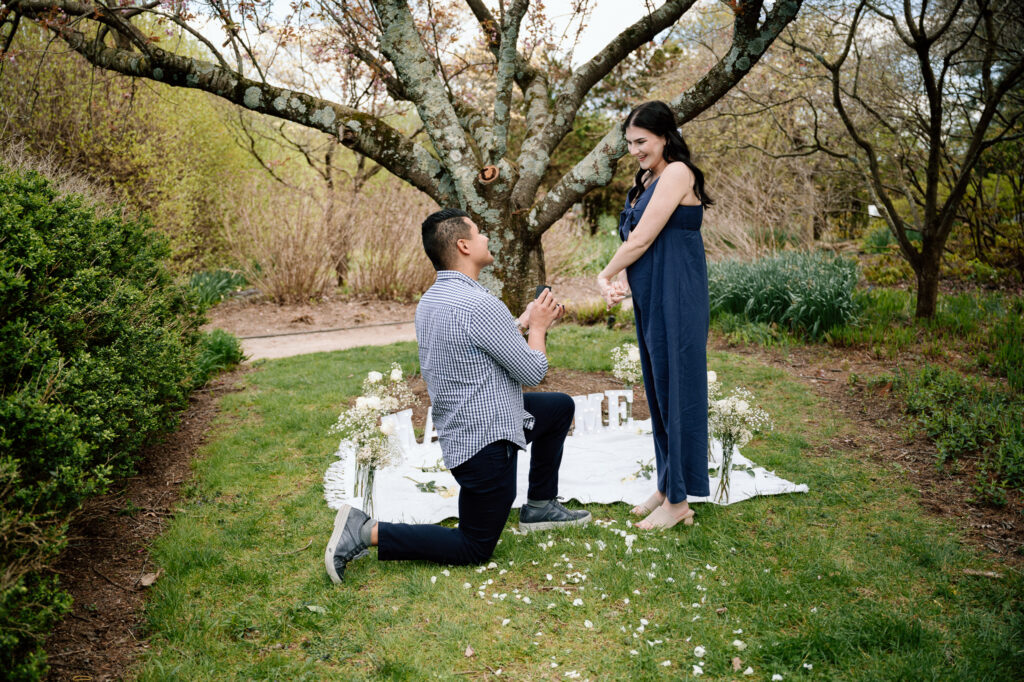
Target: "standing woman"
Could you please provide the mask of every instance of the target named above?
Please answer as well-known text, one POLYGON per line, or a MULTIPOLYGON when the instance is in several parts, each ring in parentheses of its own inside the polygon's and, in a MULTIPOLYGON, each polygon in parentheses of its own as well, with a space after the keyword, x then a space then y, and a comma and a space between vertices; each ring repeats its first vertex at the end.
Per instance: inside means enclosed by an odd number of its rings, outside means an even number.
POLYGON ((706 346, 709 322, 709 306, 706 261, 700 230, 704 208, 714 203, 704 189, 704 175, 690 159, 690 152, 678 129, 674 115, 665 102, 655 101, 639 105, 628 115, 622 126, 629 152, 640 164, 620 218, 618 235, 624 241, 597 279, 603 296, 610 306, 625 298, 626 284, 615 279, 625 269, 632 295, 642 370, 652 420, 658 476, 657 489, 646 502, 633 508, 633 514, 645 515, 638 528, 670 528, 681 521, 692 525, 694 512, 687 504, 687 495, 702 497, 710 495, 707 465, 708 429, 706 346))

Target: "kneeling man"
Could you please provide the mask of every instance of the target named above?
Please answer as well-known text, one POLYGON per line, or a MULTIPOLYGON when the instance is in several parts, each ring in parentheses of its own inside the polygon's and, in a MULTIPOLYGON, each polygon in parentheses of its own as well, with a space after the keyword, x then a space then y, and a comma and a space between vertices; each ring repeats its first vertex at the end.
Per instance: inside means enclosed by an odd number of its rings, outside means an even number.
POLYGON ((586 510, 568 510, 557 501, 558 476, 564 441, 574 414, 573 400, 563 393, 522 393, 522 386, 536 386, 547 373, 546 334, 551 324, 565 313, 547 289, 529 305, 517 323, 530 331, 525 341, 507 307, 477 282, 481 270, 494 260, 488 249, 488 240, 464 211, 448 208, 432 214, 422 224, 423 247, 437 271, 437 279, 418 303, 415 321, 421 371, 427 385, 444 460, 460 487, 458 528, 379 522, 346 504, 339 510, 325 554, 326 569, 334 583, 340 583, 348 563, 367 554, 369 546, 377 546, 379 560, 425 560, 443 564, 471 564, 486 561, 494 550, 516 496, 517 452, 532 443, 527 501, 520 511, 520 529, 528 531, 589 523, 591 516, 586 510))

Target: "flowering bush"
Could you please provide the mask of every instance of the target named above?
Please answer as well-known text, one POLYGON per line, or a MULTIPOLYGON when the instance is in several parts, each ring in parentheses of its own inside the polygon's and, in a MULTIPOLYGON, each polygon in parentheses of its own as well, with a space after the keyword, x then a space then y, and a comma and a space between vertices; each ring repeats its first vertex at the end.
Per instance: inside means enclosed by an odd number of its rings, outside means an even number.
POLYGON ((642 384, 642 375, 639 349, 637 345, 632 343, 627 343, 612 349, 611 353, 613 362, 613 375, 627 386, 642 384))
MULTIPOLYGON (((718 501, 728 497, 728 492, 734 447, 742 447, 752 439, 754 432, 769 432, 773 427, 770 417, 763 409, 753 406, 753 395, 744 388, 736 388, 729 396, 719 399, 709 400, 709 430, 722 444, 722 459, 720 469, 720 481, 716 496, 718 501)), ((709 397, 712 390, 711 373, 709 373, 709 397)), ((716 394, 719 389, 714 381, 716 394)))

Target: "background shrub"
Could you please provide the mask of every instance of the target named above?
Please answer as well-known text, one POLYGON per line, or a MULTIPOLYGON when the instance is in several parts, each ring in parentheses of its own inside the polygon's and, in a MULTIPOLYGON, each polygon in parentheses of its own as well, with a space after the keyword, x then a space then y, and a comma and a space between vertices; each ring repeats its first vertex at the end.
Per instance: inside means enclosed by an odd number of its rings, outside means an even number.
POLYGON ((196 362, 196 371, 194 377, 194 386, 198 387, 204 384, 215 374, 229 369, 237 365, 245 359, 239 339, 232 334, 220 329, 215 329, 203 336, 196 362))
POLYGON ((220 302, 229 294, 239 289, 248 283, 244 275, 240 273, 219 269, 208 271, 202 271, 194 273, 190 280, 189 285, 201 305, 208 308, 220 302))
POLYGON ((201 309, 185 287, 177 285, 165 264, 170 249, 145 223, 88 205, 75 195, 61 196, 50 182, 37 173, 16 173, 0 166, 0 379, 0 550, 0 668, 30 679, 44 670, 38 643, 67 607, 67 598, 41 569, 59 550, 64 521, 85 497, 104 491, 113 478, 133 473, 138 450, 157 433, 172 429, 193 385, 201 309))
POLYGON ((805 252, 787 252, 748 263, 729 261, 712 264, 709 269, 709 292, 712 315, 727 313, 744 316, 749 322, 775 324, 812 338, 819 338, 834 327, 847 323, 855 317, 857 309, 852 295, 858 278, 857 266, 854 261, 836 256, 805 252))

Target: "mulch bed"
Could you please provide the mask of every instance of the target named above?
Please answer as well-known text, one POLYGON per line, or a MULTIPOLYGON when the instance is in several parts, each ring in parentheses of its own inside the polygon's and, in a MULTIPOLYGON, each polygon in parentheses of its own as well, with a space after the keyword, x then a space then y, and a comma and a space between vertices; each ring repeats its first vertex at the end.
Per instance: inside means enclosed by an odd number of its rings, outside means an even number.
POLYGON ((110 680, 122 678, 146 645, 143 631, 146 583, 160 576, 150 559, 149 546, 163 530, 180 496, 181 486, 192 477, 191 461, 207 436, 212 419, 216 414, 216 400, 223 394, 239 389, 238 375, 249 370, 241 369, 213 380, 207 387, 194 393, 177 431, 147 450, 139 466, 138 474, 123 483, 121 489, 87 501, 70 526, 68 544, 55 567, 64 588, 70 592, 74 600, 72 611, 59 623, 46 643, 51 680, 110 680))

